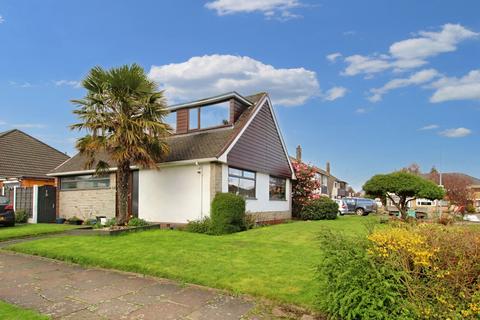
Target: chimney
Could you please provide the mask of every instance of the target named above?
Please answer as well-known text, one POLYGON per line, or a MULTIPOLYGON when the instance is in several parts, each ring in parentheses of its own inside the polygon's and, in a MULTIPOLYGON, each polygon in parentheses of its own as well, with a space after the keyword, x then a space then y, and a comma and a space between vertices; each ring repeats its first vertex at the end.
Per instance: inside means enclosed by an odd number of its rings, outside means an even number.
POLYGON ((328 160, 326 163, 326 171, 329 175, 330 173, 330 163, 328 160))
POLYGON ((302 158, 302 149, 300 145, 298 145, 296 149, 296 160, 299 162, 301 162, 302 158))

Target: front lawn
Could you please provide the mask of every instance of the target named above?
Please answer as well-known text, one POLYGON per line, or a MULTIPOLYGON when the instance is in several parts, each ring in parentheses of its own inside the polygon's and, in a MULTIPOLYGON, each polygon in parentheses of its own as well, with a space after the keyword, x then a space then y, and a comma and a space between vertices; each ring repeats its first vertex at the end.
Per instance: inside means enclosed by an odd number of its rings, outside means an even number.
POLYGON ((8 227, 0 226, 0 241, 10 240, 10 239, 27 237, 34 236, 51 233, 56 233, 75 228, 78 228, 78 226, 71 225, 51 224, 18 224, 13 227, 8 227))
POLYGON ((321 252, 316 240, 317 235, 322 228, 353 234, 366 234, 367 230, 365 225, 377 222, 376 217, 362 217, 350 216, 328 221, 297 222, 262 228, 225 236, 211 236, 171 230, 157 230, 112 237, 78 236, 43 239, 14 245, 7 248, 16 251, 44 256, 91 266, 97 266, 141 273, 219 288, 223 288, 236 292, 265 297, 282 302, 291 303, 314 308, 317 291, 315 277, 315 272, 321 252))
POLYGON ((25 309, 0 301, 0 319, 5 320, 48 320, 49 317, 41 315, 36 312, 31 310, 25 309))

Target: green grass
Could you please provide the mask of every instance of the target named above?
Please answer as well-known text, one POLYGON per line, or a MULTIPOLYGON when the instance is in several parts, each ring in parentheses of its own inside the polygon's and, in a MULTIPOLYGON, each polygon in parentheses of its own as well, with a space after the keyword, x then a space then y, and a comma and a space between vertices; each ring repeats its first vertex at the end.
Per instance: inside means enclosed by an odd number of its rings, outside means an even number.
POLYGON ((315 278, 315 271, 322 252, 315 239, 322 228, 350 234, 366 234, 365 222, 376 221, 374 217, 353 217, 340 217, 332 221, 298 222, 260 228, 236 234, 221 236, 211 236, 171 230, 157 230, 112 237, 78 236, 43 239, 14 245, 7 248, 16 251, 69 261, 89 266, 97 266, 153 275, 212 287, 228 289, 234 292, 266 297, 273 300, 314 308, 317 290, 315 278))
POLYGON ((50 224, 18 224, 13 227, 0 227, 0 241, 4 241, 16 238, 22 238, 26 237, 59 232, 79 227, 72 225, 50 224))
POLYGON ((0 319, 5 320, 46 320, 51 318, 41 315, 36 312, 31 310, 25 309, 0 301, 0 319))

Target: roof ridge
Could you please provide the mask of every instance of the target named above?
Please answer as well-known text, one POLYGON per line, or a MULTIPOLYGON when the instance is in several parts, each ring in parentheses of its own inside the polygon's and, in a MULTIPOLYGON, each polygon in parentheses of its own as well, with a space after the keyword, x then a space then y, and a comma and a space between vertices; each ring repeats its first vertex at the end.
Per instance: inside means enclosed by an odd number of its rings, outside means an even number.
POLYGON ((28 134, 23 131, 16 128, 7 132, 3 135, 0 134, 0 137, 4 137, 6 135, 14 132, 17 131, 22 134, 38 142, 51 149, 60 154, 69 158, 70 158, 66 153, 62 152, 55 148, 42 141, 37 138, 33 137, 32 135, 28 134))

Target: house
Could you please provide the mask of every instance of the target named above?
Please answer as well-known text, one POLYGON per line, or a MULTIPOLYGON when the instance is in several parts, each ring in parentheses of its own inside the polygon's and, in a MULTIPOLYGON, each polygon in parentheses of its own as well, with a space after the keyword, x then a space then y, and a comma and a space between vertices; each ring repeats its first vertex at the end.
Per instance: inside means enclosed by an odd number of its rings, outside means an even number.
POLYGON ((5 132, 0 133, 0 194, 4 188, 23 187, 30 187, 34 185, 42 186, 55 184, 55 179, 47 175, 50 171, 70 158, 67 155, 42 142, 35 138, 17 129, 13 129, 5 132))
MULTIPOLYGON (((129 198, 129 211, 131 215, 153 222, 178 224, 209 216, 211 202, 217 192, 231 192, 244 196, 246 200, 246 210, 255 216, 258 221, 284 220, 291 218, 291 180, 294 174, 269 95, 264 93, 244 97, 234 91, 221 95, 170 107, 169 122, 173 125, 175 132, 167 141, 170 147, 170 154, 159 166, 159 170, 150 170, 132 167, 131 178, 131 190, 129 198)), ((116 182, 114 163, 104 154, 98 154, 96 159, 105 161, 111 165, 111 172, 103 176, 92 175, 94 171, 85 168, 85 158, 78 154, 48 174, 59 181, 57 214, 64 217, 77 216, 83 218, 99 216, 115 217, 116 213, 116 182)))
MULTIPOLYGON (((336 199, 341 198, 349 196, 354 196, 349 190, 347 182, 337 178, 331 173, 330 162, 326 162, 326 171, 316 166, 313 166, 315 173, 315 178, 319 181, 320 185, 319 189, 315 192, 321 195, 331 197, 329 198, 336 199)), ((290 160, 294 162, 302 162, 302 149, 299 144, 296 149, 296 157, 290 157, 290 160)))

